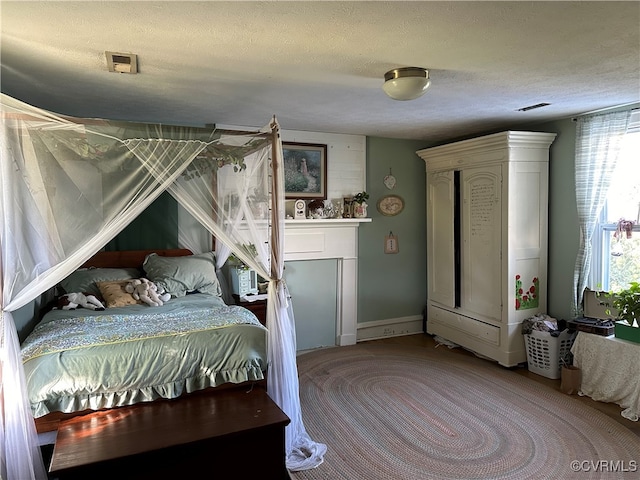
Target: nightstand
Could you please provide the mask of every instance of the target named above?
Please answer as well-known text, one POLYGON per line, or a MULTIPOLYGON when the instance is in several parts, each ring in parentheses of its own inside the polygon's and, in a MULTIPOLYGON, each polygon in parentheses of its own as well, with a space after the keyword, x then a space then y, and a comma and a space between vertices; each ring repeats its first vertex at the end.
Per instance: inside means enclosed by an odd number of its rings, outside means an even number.
POLYGON ((236 304, 245 308, 251 311, 257 318, 262 324, 266 326, 266 314, 267 300, 257 300, 252 302, 242 301, 237 294, 233 294, 233 297, 236 304))

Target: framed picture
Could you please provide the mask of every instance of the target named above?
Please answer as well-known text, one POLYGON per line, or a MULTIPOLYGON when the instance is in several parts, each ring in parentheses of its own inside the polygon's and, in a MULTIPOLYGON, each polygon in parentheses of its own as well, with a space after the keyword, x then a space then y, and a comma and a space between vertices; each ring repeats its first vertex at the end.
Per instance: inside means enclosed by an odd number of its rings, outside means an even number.
POLYGON ((315 144, 283 142, 283 158, 285 185, 285 199, 327 199, 327 145, 321 144, 315 144))

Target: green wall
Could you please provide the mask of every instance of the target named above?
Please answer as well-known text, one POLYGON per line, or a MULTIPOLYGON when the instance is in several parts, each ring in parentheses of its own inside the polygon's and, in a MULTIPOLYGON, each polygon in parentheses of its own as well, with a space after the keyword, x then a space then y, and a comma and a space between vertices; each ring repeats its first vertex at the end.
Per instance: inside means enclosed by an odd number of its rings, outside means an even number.
POLYGON ((157 249, 165 249, 178 248, 178 203, 166 190, 136 218, 105 246, 105 250, 110 251, 157 249))
POLYGON ((367 191, 370 195, 368 203, 368 217, 372 218, 372 223, 362 223, 359 228, 358 303, 358 323, 417 315, 422 315, 426 302, 426 240, 425 165, 415 152, 427 146, 424 141, 413 141, 368 137, 367 142, 367 191), (401 196, 405 202, 405 209, 397 216, 387 217, 377 212, 376 203, 381 197, 391 193, 401 196), (399 254, 384 254, 384 237, 392 231, 398 237, 399 254), (397 182, 393 190, 387 189, 382 181, 390 169, 397 182))
POLYGON ((548 314, 559 319, 573 319, 572 307, 573 291, 573 274, 579 242, 579 232, 575 191, 575 143, 576 123, 570 119, 561 120, 532 126, 525 130, 555 133, 558 135, 550 147, 549 182, 548 286, 548 301, 547 306, 548 314))

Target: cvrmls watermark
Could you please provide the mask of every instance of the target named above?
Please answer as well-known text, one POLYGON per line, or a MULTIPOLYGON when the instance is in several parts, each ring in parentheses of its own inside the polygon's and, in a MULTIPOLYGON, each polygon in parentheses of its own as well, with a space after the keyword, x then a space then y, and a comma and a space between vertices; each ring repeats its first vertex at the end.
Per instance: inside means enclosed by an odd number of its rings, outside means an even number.
POLYGON ((634 460, 629 461, 609 460, 599 460, 595 461, 591 460, 573 460, 570 464, 571 470, 575 472, 614 472, 618 473, 629 472, 638 472, 638 463, 634 460))

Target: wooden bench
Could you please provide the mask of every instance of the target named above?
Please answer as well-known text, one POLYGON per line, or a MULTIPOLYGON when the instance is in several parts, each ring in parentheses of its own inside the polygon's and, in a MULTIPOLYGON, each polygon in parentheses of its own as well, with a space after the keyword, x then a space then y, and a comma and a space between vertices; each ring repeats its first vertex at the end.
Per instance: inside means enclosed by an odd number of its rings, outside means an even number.
POLYGON ((199 478, 247 478, 290 479, 285 464, 285 427, 291 421, 270 398, 262 387, 256 387, 251 390, 234 388, 206 394, 194 394, 174 400, 165 400, 96 412, 62 421, 59 427, 49 471, 51 476, 59 479, 116 478, 156 479, 199 478))

